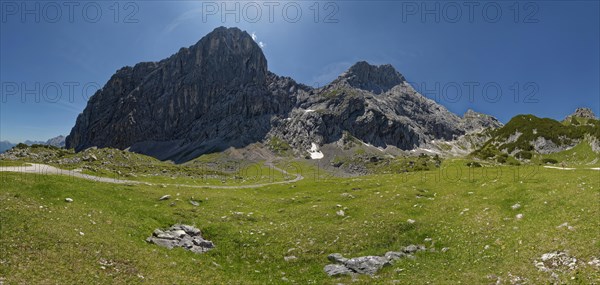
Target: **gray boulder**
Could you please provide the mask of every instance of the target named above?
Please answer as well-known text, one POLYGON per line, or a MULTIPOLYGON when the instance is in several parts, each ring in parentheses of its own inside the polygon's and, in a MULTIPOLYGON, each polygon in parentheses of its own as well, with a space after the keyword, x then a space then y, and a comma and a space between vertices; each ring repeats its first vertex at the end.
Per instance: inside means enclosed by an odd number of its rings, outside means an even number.
POLYGON ((346 258, 338 253, 334 253, 327 256, 329 260, 335 264, 325 265, 324 270, 329 276, 331 276, 354 274, 367 274, 372 275, 377 273, 382 268, 390 265, 403 258, 414 258, 413 254, 419 251, 424 251, 425 247, 421 245, 410 245, 403 248, 401 252, 387 251, 384 256, 366 256, 351 258, 346 258))
POLYGON ((390 251, 385 253, 384 257, 390 261, 392 263, 407 256, 407 254, 403 252, 398 252, 390 251))
POLYGON ((176 224, 166 230, 156 229, 151 236, 146 239, 147 242, 171 249, 176 247, 180 247, 195 253, 203 253, 214 248, 214 244, 210 241, 204 240, 199 229, 192 226, 180 224, 176 224))
POLYGON ((413 254, 419 251, 424 251, 426 248, 424 246, 420 245, 411 245, 404 247, 403 252, 409 254, 413 254))
POLYGON ((347 258, 344 258, 341 254, 337 253, 333 253, 328 256, 328 258, 331 262, 343 264, 347 261, 347 258))
POLYGON ((349 275, 354 273, 356 273, 351 270, 346 267, 347 266, 336 264, 329 264, 324 267, 324 271, 330 276, 349 275))
POLYGON ((374 274, 378 271, 385 266, 391 265, 390 261, 387 258, 379 256, 365 256, 361 257, 353 258, 347 260, 344 264, 347 268, 357 273, 362 274, 370 274, 370 275, 374 274))

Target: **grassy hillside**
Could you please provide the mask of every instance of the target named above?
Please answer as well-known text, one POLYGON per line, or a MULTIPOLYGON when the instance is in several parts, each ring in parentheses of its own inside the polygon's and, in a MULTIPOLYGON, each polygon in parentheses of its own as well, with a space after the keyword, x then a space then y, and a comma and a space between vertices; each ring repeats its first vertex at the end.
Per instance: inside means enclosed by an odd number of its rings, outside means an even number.
MULTIPOLYGON (((538 155, 534 147, 533 142, 540 138, 544 139, 559 147, 576 145, 584 141, 587 135, 600 140, 600 120, 573 118, 573 122, 568 122, 562 123, 552 119, 546 118, 539 118, 532 115, 518 115, 513 118, 504 126, 496 130, 492 131, 492 138, 485 143, 481 148, 472 153, 473 156, 483 159, 494 160, 501 163, 518 163, 515 159, 536 161, 536 158, 541 161, 542 157, 538 155)), ((561 157, 561 154, 555 157, 561 157)))
POLYGON ((16 166, 27 162, 48 164, 62 169, 75 170, 82 173, 96 176, 161 184, 184 184, 201 186, 214 184, 229 185, 239 185, 282 181, 290 178, 283 175, 276 175, 281 173, 261 161, 254 162, 229 159, 220 154, 208 154, 182 165, 177 165, 168 161, 161 161, 152 157, 131 152, 108 148, 96 149, 90 149, 77 153, 72 150, 59 149, 55 147, 42 145, 27 146, 23 145, 11 150, 5 155, 17 160, 10 160, 0 158, 0 166, 16 166))
POLYGON ((581 166, 586 167, 596 167, 600 166, 600 154, 592 151, 590 145, 586 140, 576 146, 568 150, 560 152, 550 154, 540 155, 536 155, 532 161, 535 163, 549 164, 548 161, 556 161, 555 165, 556 164, 563 165, 571 167, 581 166))
POLYGON ((600 182, 598 172, 590 170, 565 171, 553 169, 508 166, 465 168, 465 160, 446 160, 437 170, 391 175, 376 175, 345 179, 305 174, 306 179, 291 185, 277 185, 253 189, 215 189, 165 188, 143 185, 129 186, 98 183, 60 176, 43 176, 0 172, 0 279, 7 284, 276 284, 286 283, 309 284, 484 284, 495 283, 498 278, 508 285, 510 279, 525 278, 529 284, 546 284, 552 281, 568 284, 591 284, 600 280, 600 269, 587 264, 593 258, 600 258, 600 225, 599 217, 600 182), (419 252, 414 260, 405 259, 373 276, 329 278, 323 271, 329 253, 339 252, 346 256, 379 255, 409 244, 422 244, 435 251, 419 252), (200 256, 180 249, 169 250, 144 242, 154 229, 167 227, 176 223, 192 224, 201 229, 205 238, 214 242, 217 248, 200 256), (567 251, 579 260, 576 269, 557 272, 557 279, 537 269, 533 263, 543 254, 558 250, 567 251), (165 193, 174 196, 170 201, 157 201, 165 193), (189 204, 190 199, 201 201, 198 207, 189 204), (285 261, 284 256, 296 256, 295 260, 285 261), (71 197, 75 202, 65 203, 65 197, 71 197), (344 209, 344 217, 335 213, 344 209), (567 222, 571 229, 559 226, 567 222))

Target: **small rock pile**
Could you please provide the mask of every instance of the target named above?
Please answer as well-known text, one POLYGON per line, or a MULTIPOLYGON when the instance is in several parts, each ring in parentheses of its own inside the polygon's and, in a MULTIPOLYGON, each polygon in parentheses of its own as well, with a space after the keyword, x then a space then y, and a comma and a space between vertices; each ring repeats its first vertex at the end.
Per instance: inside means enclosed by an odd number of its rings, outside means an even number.
POLYGON ((200 230, 192 226, 180 224, 176 224, 166 230, 156 229, 151 236, 146 239, 147 242, 171 249, 175 247, 181 247, 195 253, 203 253, 208 251, 215 247, 213 243, 202 238, 200 230))
POLYGON ((372 275, 376 273, 385 266, 391 265, 398 260, 404 258, 414 258, 413 254, 419 251, 424 251, 425 247, 421 245, 410 245, 403 248, 402 251, 397 252, 391 251, 387 252, 384 256, 365 256, 353 258, 344 258, 340 253, 329 254, 328 259, 335 264, 326 265, 323 270, 330 276, 357 274, 367 274, 372 275))
POLYGON ((556 251, 554 252, 546 253, 541 256, 541 260, 535 260, 535 266, 541 271, 551 273, 553 277, 557 277, 555 271, 562 272, 569 270, 573 270, 577 268, 577 259, 566 252, 560 251, 556 251))

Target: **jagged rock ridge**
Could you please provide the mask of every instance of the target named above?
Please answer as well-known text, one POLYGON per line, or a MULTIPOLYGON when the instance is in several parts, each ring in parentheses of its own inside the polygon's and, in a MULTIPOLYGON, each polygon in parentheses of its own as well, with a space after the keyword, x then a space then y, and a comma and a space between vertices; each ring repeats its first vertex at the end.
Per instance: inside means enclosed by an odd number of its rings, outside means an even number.
POLYGON ((594 119, 597 119, 595 115, 591 109, 589 108, 581 107, 583 108, 577 108, 574 113, 566 117, 565 120, 569 120, 572 118, 594 119))
POLYGON ((277 76, 267 70, 267 61, 260 48, 248 33, 235 28, 219 27, 189 48, 185 48, 161 62, 147 62, 120 69, 90 100, 66 140, 67 147, 80 151, 93 146, 126 149, 154 156, 160 159, 181 162, 194 158, 204 153, 224 150, 229 147, 239 147, 277 137, 287 142, 299 153, 309 149, 313 143, 320 145, 337 141, 345 131, 368 144, 384 147, 390 145, 403 149, 412 149, 434 139, 449 140, 480 127, 490 125, 487 118, 471 117, 463 119, 450 112, 440 105, 416 92, 391 65, 374 66, 360 61, 326 87, 316 89, 300 84, 289 78, 277 76))

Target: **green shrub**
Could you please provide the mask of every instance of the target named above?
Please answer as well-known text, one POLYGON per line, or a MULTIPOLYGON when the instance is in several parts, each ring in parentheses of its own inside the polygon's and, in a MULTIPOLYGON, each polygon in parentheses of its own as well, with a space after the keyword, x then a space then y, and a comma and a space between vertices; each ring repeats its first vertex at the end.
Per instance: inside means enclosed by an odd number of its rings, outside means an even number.
POLYGON ((572 117, 571 120, 571 125, 578 125, 580 124, 578 120, 574 117, 572 117))
POLYGON ((543 161, 542 162, 545 164, 555 164, 559 162, 555 159, 549 158, 545 158, 541 160, 543 161))
POLYGON ((470 162, 466 163, 466 166, 471 167, 482 167, 482 165, 480 163, 476 162, 470 162))
POLYGON ((514 156, 520 159, 531 159, 533 155, 532 156, 532 152, 528 151, 522 151, 518 153, 514 156))
POLYGON ((286 142, 277 137, 272 137, 269 142, 268 145, 270 149, 279 154, 285 153, 286 152, 291 149, 290 145, 286 142))
POLYGON ((28 145, 27 145, 23 143, 20 143, 16 145, 15 148, 18 149, 24 149, 28 148, 28 145))

